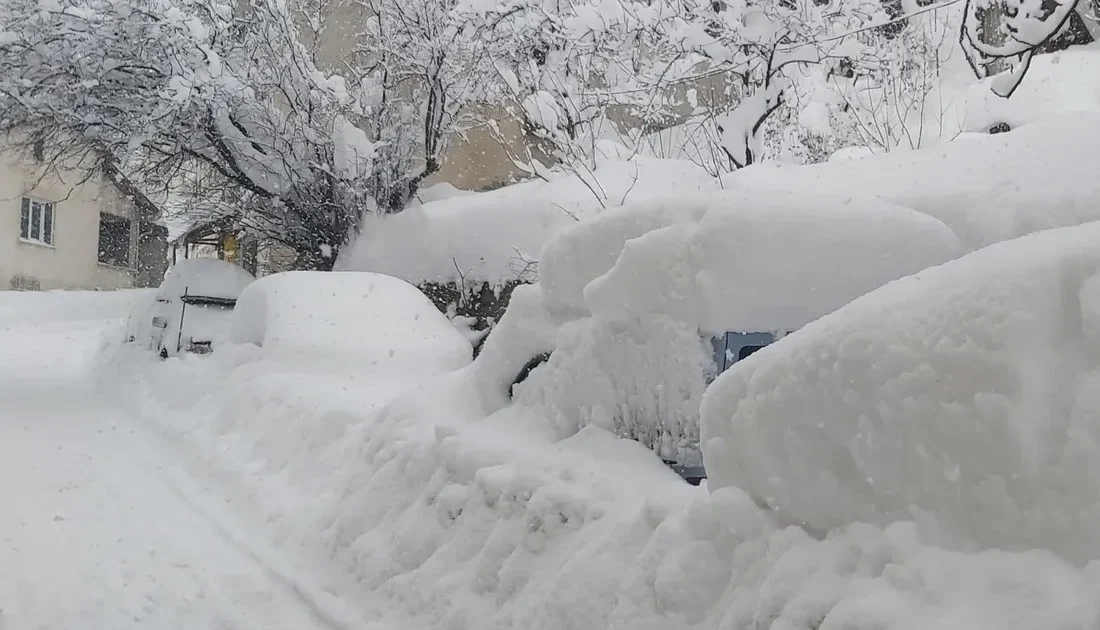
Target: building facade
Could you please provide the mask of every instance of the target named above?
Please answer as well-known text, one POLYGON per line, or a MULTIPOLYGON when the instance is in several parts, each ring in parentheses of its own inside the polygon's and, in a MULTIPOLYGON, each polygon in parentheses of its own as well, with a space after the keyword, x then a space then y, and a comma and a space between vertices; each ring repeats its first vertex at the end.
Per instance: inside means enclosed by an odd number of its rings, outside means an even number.
POLYGON ((0 290, 96 289, 104 290, 158 285, 167 265, 166 230, 156 223, 156 217, 145 217, 107 180, 96 177, 83 181, 74 174, 71 178, 43 177, 17 160, 0 156, 0 290))

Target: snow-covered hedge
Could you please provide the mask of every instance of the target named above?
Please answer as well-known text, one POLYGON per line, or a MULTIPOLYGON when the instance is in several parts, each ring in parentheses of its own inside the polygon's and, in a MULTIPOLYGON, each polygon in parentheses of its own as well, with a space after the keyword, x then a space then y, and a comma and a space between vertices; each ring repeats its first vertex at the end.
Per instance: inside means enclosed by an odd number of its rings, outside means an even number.
POLYGON ((737 189, 799 190, 806 194, 832 194, 874 196, 927 214, 946 223, 959 237, 965 249, 970 250, 1040 230, 1100 220, 1100 179, 1096 175, 1096 147, 1100 145, 1100 111, 1084 111, 1047 118, 1002 134, 972 137, 935 147, 808 166, 783 165, 767 161, 725 176, 726 187, 737 189))
POLYGON ((1100 222, 1039 233, 986 248, 949 263, 892 283, 766 348, 726 372, 709 390, 702 405, 704 450, 712 488, 740 487, 794 520, 822 532, 855 520, 879 523, 908 518, 943 530, 948 537, 989 547, 1053 549, 1072 558, 1091 558, 1100 552, 1100 340, 1100 222))
POLYGON ((336 268, 389 274, 417 285, 427 282, 472 285, 488 282, 493 288, 512 280, 536 281, 539 253, 546 241, 569 226, 601 213, 605 209, 660 195, 692 193, 717 187, 717 181, 690 162, 647 158, 622 159, 608 146, 609 157, 602 157, 595 171, 586 174, 556 173, 549 181, 535 180, 504 187, 489 192, 449 197, 425 203, 396 214, 367 217, 358 239, 343 252, 336 268))

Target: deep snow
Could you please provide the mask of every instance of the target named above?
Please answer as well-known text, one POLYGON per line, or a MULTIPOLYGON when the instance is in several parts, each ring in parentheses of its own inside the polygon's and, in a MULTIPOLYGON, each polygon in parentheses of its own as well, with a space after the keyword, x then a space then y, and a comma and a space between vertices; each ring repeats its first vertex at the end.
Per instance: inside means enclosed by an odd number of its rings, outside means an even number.
POLYGON ((271 551, 261 530, 244 528, 236 517, 233 500, 202 477, 183 472, 187 454, 150 436, 144 422, 120 410, 114 401, 96 391, 89 371, 106 327, 115 332, 126 311, 153 294, 147 290, 104 293, 0 293, 3 316, 0 323, 0 465, 0 628, 220 629, 294 629, 375 628, 363 613, 325 593, 304 563, 271 551))
POLYGON ((554 630, 597 629, 806 629, 1022 628, 1080 630, 1100 623, 1100 565, 1081 555, 1068 561, 1042 548, 1013 552, 990 549, 950 550, 953 541, 906 520, 883 526, 847 521, 826 532, 790 526, 786 515, 760 508, 745 491, 729 486, 713 489, 689 487, 638 442, 620 439, 597 423, 564 435, 552 435, 529 404, 508 405, 506 385, 532 350, 552 341, 558 330, 537 286, 521 291, 476 362, 459 371, 419 382, 401 362, 378 366, 407 377, 405 390, 360 388, 345 356, 333 354, 329 362, 287 363, 253 345, 228 346, 206 359, 187 358, 159 363, 125 348, 107 347, 102 361, 127 375, 104 377, 100 382, 128 393, 135 410, 196 458, 195 467, 207 470, 261 515, 259 530, 281 549, 332 560, 358 582, 358 595, 380 603, 380 617, 433 628, 554 630))
POLYGON ((822 532, 858 520, 879 523, 911 519, 963 547, 1022 549, 1046 548, 1081 564, 1100 556, 1100 471, 1097 467, 1100 410, 1100 222, 1036 234, 1003 243, 892 283, 805 327, 729 369, 708 391, 703 404, 703 438, 711 488, 738 486, 793 520, 822 532))

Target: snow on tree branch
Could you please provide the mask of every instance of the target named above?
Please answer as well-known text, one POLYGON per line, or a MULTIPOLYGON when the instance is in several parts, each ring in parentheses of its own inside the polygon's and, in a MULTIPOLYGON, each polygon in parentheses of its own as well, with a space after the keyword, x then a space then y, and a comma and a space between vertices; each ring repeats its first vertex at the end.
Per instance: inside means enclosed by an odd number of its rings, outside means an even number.
POLYGON ((1010 97, 1021 83, 1035 54, 1063 29, 1076 11, 1080 0, 967 0, 960 35, 960 42, 973 71, 980 79, 998 73, 1007 65, 1009 70, 995 79, 991 88, 997 95, 1006 98, 1010 97))
POLYGON ((39 168, 102 170, 105 164, 125 165, 126 176, 150 192, 176 190, 182 173, 205 171, 223 190, 234 191, 232 203, 210 211, 235 216, 241 224, 297 250, 301 265, 326 269, 369 203, 366 181, 371 174, 374 147, 348 131, 351 121, 363 113, 362 105, 341 80, 320 74, 302 48, 285 7, 280 0, 255 0, 239 9, 217 0, 1 0, 0 17, 0 129, 8 146, 22 150, 39 168))

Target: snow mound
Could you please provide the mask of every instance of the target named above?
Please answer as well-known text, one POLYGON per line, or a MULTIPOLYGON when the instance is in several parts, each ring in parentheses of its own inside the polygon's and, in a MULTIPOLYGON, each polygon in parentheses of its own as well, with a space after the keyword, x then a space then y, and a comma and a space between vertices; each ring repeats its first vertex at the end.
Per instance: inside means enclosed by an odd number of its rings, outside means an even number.
POLYGON ((297 271, 271 275, 256 281, 241 294, 234 311, 230 337, 233 342, 261 345, 268 355, 287 357, 346 357, 367 365, 399 361, 415 366, 425 375, 458 369, 469 363, 472 352, 471 344, 418 289, 399 279, 378 274, 351 272, 313 272, 297 271))
MULTIPOLYGON (((469 402, 479 396, 464 379, 478 364, 407 389, 369 387, 374 378, 357 380, 353 365, 272 361, 256 346, 227 346, 205 359, 123 362, 98 371, 107 390, 168 434, 171 443, 192 454, 194 469, 232 490, 234 511, 288 554, 302 554, 351 577, 358 590, 340 592, 345 581, 334 579, 331 593, 375 611, 378 627, 521 630, 632 629, 735 630, 758 628, 901 630, 924 627, 1077 629, 1094 626, 1100 612, 1100 564, 1079 568, 1044 551, 967 553, 946 551, 912 524, 846 525, 816 539, 800 528, 783 526, 736 487, 709 492, 688 486, 640 445, 591 426, 562 441, 547 436, 522 405, 486 413, 469 402)), ((526 340, 530 351, 553 327, 536 286, 516 294, 525 314, 494 330, 495 352, 508 353, 507 341, 526 340)), ((397 363, 387 368, 415 378, 415 367, 397 363)))
POLYGON ((417 285, 423 282, 488 282, 495 285, 511 280, 534 281, 539 252, 548 239, 570 225, 596 216, 604 209, 675 190, 687 192, 716 188, 716 180, 690 162, 637 157, 632 160, 602 159, 593 172, 579 174, 557 173, 548 181, 539 180, 520 183, 484 193, 457 196, 424 203, 397 214, 366 217, 360 237, 341 254, 337 269, 376 272, 398 277, 417 285))
POLYGON ((180 261, 169 269, 157 292, 158 299, 177 300, 185 294, 222 299, 236 299, 247 286, 256 279, 239 265, 213 258, 193 258, 180 261))
POLYGON ((792 520, 823 532, 856 520, 877 523, 913 519, 959 544, 1016 549, 1045 548, 1076 559, 1097 557, 1100 544, 1100 395, 1100 222, 1040 233, 994 246, 893 283, 804 328, 733 366, 709 388, 702 405, 704 454, 712 489, 738 486, 792 520))
MULTIPOLYGON (((764 191, 710 193, 629 205, 576 226, 555 237, 544 249, 540 283, 545 307, 572 322, 560 327, 550 346, 537 350, 554 354, 516 389, 515 405, 528 410, 554 439, 565 439, 590 425, 639 441, 666 459, 694 465, 699 459, 699 407, 713 365, 709 337, 730 331, 755 332, 793 330, 892 280, 956 257, 960 248, 953 232, 934 218, 878 200, 764 191)), ((509 362, 504 374, 512 378, 533 353, 509 362)), ((479 357, 475 365, 497 361, 494 356, 479 357)), ((501 341, 496 330, 487 343, 501 341)))
POLYGON ((965 94, 965 127, 970 130, 987 130, 996 123, 1007 123, 1013 128, 1038 121, 1048 116, 1078 112, 1100 112, 1100 43, 1086 46, 1075 46, 1063 51, 1035 56, 1024 80, 1009 99, 999 97, 991 89, 991 84, 996 78, 972 84, 965 94))
POLYGON ((887 282, 958 256, 959 243, 952 231, 934 218, 884 201, 837 195, 810 195, 792 191, 747 190, 650 201, 611 211, 562 233, 544 248, 541 281, 548 303, 559 308, 584 310, 608 320, 623 321, 645 314, 665 314, 703 333, 734 331, 776 331, 796 328, 887 282))
POLYGON ((38 325, 49 323, 120 319, 125 317, 135 304, 151 299, 154 292, 147 289, 129 289, 113 291, 48 291, 42 292, 0 291, 0 327, 38 325))
POLYGON ((710 209, 695 223, 656 230, 626 243, 613 268, 585 288, 585 300, 590 310, 606 319, 623 320, 641 314, 665 314, 692 325, 701 332, 716 334, 728 331, 781 331, 797 328, 890 281, 958 256, 960 244, 951 230, 933 218, 880 200, 789 192, 747 191, 713 194, 708 201, 710 209))
POLYGON ((783 165, 765 161, 723 177, 727 188, 750 189, 796 190, 806 194, 854 194, 879 197, 940 219, 957 233, 965 249, 971 250, 1036 231, 1100 220, 1100 180, 1095 175, 1094 147, 1100 145, 1100 112, 1081 112, 1053 117, 1001 134, 917 150, 807 166, 783 165))

